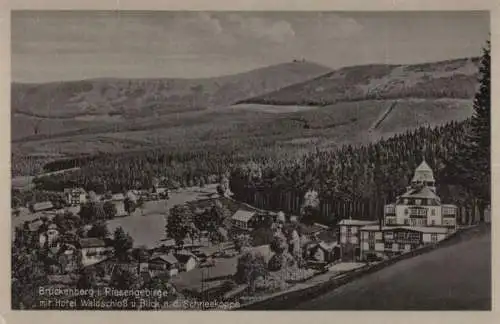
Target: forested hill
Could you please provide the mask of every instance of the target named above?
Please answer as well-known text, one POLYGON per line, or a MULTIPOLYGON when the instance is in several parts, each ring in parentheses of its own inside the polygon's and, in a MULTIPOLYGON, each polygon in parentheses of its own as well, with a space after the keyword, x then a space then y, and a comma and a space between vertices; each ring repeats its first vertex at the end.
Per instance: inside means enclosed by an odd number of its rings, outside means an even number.
MULTIPOLYGON (((423 127, 367 146, 355 147, 348 145, 333 151, 320 151, 308 154, 301 159, 295 159, 291 156, 283 155, 278 151, 253 146, 241 151, 208 149, 196 151, 180 150, 173 152, 155 151, 121 154, 119 159, 112 155, 103 155, 83 162, 82 168, 74 172, 55 175, 36 180, 39 188, 50 190, 61 190, 67 186, 82 185, 87 189, 99 192, 111 190, 116 192, 131 188, 149 187, 153 177, 168 179, 164 184, 172 187, 198 185, 216 181, 218 175, 235 168, 230 179, 232 191, 236 194, 236 198, 266 209, 282 210, 293 213, 299 213, 305 191, 316 188, 320 196, 323 216, 330 215, 334 210, 336 215, 343 216, 355 208, 355 215, 372 219, 367 210, 380 210, 384 197, 390 200, 405 187, 414 169, 421 161, 421 153, 425 145, 426 160, 435 171, 443 201, 454 202, 448 192, 447 181, 442 172, 445 160, 457 153, 459 144, 463 142, 466 131, 470 121, 461 122, 452 122, 436 128, 423 127), (241 168, 236 167, 243 163, 246 167, 241 168)), ((75 159, 69 167, 79 162, 75 159)), ((53 165, 57 170, 62 165, 53 165)))
POLYGON ((408 184, 415 169, 421 162, 424 155, 427 162, 434 171, 438 186, 438 192, 444 203, 455 203, 462 207, 470 198, 462 192, 457 192, 460 188, 453 185, 453 175, 446 171, 445 166, 452 157, 457 155, 465 139, 466 130, 470 127, 470 119, 462 122, 452 122, 434 129, 423 127, 411 132, 407 132, 374 144, 355 148, 349 145, 335 151, 320 151, 306 155, 302 160, 286 164, 281 161, 271 161, 261 164, 251 163, 237 169, 232 174, 230 184, 236 198, 264 209, 280 210, 297 215, 301 214, 301 208, 304 201, 304 194, 309 190, 315 190, 319 196, 319 211, 313 217, 322 222, 334 222, 350 216, 362 219, 377 219, 383 212, 383 205, 394 200, 396 196, 402 193, 408 184))
POLYGON ((475 57, 422 64, 408 65, 392 65, 380 64, 346 67, 306 81, 286 87, 282 89, 239 101, 238 103, 248 103, 278 105, 330 105, 338 102, 380 99, 415 98, 446 98, 469 99, 473 97, 477 88, 479 58, 475 57))

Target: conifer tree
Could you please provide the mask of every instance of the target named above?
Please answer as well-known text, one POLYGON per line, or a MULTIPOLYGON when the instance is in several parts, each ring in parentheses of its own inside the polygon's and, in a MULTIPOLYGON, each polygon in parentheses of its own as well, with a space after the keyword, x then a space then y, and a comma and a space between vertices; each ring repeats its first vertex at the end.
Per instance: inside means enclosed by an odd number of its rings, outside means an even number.
POLYGON ((468 193, 468 198, 473 207, 478 205, 480 213, 480 221, 484 221, 484 209, 490 202, 490 186, 491 180, 490 157, 491 129, 490 110, 491 106, 490 95, 490 42, 488 41, 483 51, 480 67, 480 83, 479 88, 475 95, 473 106, 474 110, 464 141, 457 153, 448 164, 448 176, 452 178, 452 182, 465 188, 468 193))

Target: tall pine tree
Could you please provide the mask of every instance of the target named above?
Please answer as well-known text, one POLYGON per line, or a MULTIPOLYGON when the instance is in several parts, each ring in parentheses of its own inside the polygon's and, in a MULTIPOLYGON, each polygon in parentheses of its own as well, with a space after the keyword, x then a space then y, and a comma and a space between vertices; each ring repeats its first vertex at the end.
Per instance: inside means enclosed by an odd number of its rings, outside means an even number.
POLYGON ((473 105, 474 111, 463 145, 458 151, 456 156, 452 157, 447 166, 448 174, 451 183, 461 186, 468 192, 466 199, 472 208, 478 207, 480 214, 480 221, 484 221, 484 209, 491 201, 491 190, 490 143, 491 129, 490 110, 491 106, 490 95, 490 42, 488 41, 483 51, 480 67, 480 86, 475 96, 473 105))
POLYGON ((480 87, 475 96, 474 103, 474 114, 471 121, 471 130, 469 134, 469 139, 471 143, 471 152, 474 158, 473 171, 476 175, 476 179, 474 191, 482 202, 486 203, 490 203, 491 199, 490 181, 491 175, 491 146, 491 125, 490 112, 491 106, 490 89, 491 75, 490 42, 488 41, 487 45, 484 49, 480 69, 481 78, 480 81, 480 87))

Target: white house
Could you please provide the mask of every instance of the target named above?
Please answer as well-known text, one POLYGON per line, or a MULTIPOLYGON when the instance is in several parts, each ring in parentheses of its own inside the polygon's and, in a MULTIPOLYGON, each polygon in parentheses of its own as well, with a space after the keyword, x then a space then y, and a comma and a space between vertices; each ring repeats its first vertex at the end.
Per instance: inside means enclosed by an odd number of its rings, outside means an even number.
POLYGON ((424 160, 417 168, 411 183, 407 188, 406 192, 397 198, 395 203, 386 205, 385 207, 384 220, 385 225, 390 226, 443 226, 451 228, 456 228, 457 206, 448 204, 442 204, 440 198, 436 193, 435 182, 432 170, 424 160))
POLYGON ((113 254, 113 247, 109 246, 105 241, 97 238, 85 238, 80 240, 81 254, 81 262, 84 267, 89 266, 107 259, 113 254))
POLYGON ((443 227, 411 226, 387 226, 372 225, 361 228, 361 258, 366 259, 367 254, 384 255, 391 255, 403 252, 407 252, 427 244, 436 243, 445 239, 448 235, 448 229, 443 227))
POLYGON ((416 169, 410 184, 407 188, 405 193, 396 198, 396 202, 385 206, 383 224, 377 225, 368 225, 360 228, 361 236, 360 246, 362 258, 369 254, 381 254, 390 255, 414 249, 425 244, 436 243, 444 239, 456 229, 457 206, 448 204, 442 204, 440 198, 436 193, 435 182, 432 170, 424 160, 416 169))
POLYGON ((77 206, 82 204, 88 201, 88 196, 86 192, 83 188, 73 188, 71 189, 64 189, 64 193, 67 201, 70 206, 77 206))
POLYGON ((359 260, 360 256, 360 229, 365 226, 370 225, 376 224, 376 221, 361 220, 351 219, 342 219, 338 224, 338 242, 341 248, 341 257, 343 261, 354 261, 359 260))
POLYGON ((193 270, 196 266, 198 262, 198 261, 197 257, 193 254, 187 251, 181 251, 175 254, 174 255, 177 260, 178 260, 179 264, 179 270, 181 271, 185 271, 187 272, 193 270))
POLYGON ((252 227, 252 221, 256 215, 257 213, 254 211, 249 211, 240 209, 231 217, 231 221, 232 225, 241 229, 246 229, 244 230, 251 229, 252 227))

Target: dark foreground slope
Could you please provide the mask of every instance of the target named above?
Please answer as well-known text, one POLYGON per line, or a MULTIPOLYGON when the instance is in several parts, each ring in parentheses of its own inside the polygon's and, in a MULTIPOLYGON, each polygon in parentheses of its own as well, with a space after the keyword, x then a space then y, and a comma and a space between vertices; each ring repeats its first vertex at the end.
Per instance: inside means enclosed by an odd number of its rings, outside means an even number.
POLYGON ((298 305, 290 305, 290 309, 303 310, 491 310, 491 234, 489 226, 484 226, 480 232, 469 239, 454 245, 449 246, 400 262, 341 287, 327 294, 312 300, 306 301, 298 305))

